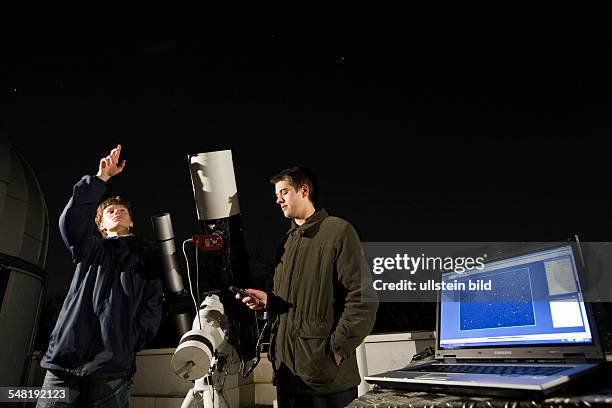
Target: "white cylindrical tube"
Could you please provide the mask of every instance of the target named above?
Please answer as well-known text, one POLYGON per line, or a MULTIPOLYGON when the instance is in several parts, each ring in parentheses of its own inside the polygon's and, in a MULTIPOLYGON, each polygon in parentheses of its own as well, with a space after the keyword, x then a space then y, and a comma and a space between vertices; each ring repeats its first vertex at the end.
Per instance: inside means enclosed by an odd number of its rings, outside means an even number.
POLYGON ((198 219, 202 221, 226 218, 240 213, 238 197, 231 150, 200 153, 188 156, 193 189, 196 202, 198 219))

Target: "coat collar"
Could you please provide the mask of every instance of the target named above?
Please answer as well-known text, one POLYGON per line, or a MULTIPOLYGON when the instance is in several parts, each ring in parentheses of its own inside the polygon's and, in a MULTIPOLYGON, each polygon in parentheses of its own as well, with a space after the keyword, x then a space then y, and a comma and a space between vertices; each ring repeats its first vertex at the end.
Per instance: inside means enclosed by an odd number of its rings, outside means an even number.
POLYGON ((291 223, 291 228, 287 231, 287 236, 297 230, 304 232, 316 226, 321 223, 324 219, 328 217, 329 215, 325 208, 323 208, 318 210, 306 219, 305 223, 299 226, 293 219, 291 223))

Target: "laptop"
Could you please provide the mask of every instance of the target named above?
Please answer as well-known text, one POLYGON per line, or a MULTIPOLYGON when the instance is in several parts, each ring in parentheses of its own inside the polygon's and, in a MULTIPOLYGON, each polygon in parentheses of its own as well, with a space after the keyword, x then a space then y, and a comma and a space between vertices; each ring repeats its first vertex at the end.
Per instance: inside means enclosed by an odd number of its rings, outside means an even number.
POLYGON ((577 242, 571 242, 531 248, 485 261, 480 269, 459 273, 453 271, 441 273, 441 282, 448 284, 438 293, 437 316, 437 336, 435 354, 431 360, 410 365, 402 369, 364 377, 367 382, 391 388, 465 394, 534 397, 542 397, 563 388, 575 379, 595 370, 605 359, 598 337, 594 317, 581 289, 582 259, 577 242), (457 284, 470 282, 481 287, 472 291, 457 284))

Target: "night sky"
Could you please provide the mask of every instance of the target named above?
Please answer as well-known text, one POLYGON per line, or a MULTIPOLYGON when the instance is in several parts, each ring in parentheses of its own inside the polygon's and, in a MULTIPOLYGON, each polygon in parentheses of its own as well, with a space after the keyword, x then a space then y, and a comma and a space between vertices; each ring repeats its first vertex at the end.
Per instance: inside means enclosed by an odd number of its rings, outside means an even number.
MULTIPOLYGON (((472 6, 411 2, 403 7, 330 1, 297 5, 274 1, 241 3, 216 2, 197 9, 171 4, 61 6, 46 2, 33 9, 7 11, 1 96, 2 110, 1 128, 37 173, 52 219, 47 267, 50 295, 65 292, 72 270, 67 252, 61 245, 56 221, 76 181, 85 173, 96 173, 98 160, 121 142, 127 170, 111 182, 111 191, 125 194, 134 204, 137 233, 153 239, 149 216, 170 211, 178 241, 198 230, 186 156, 193 153, 232 149, 247 245, 252 257, 265 263, 288 224, 275 204, 269 176, 296 163, 309 167, 318 175, 322 205, 355 225, 364 241, 554 240, 578 233, 586 239, 607 239, 610 222, 611 74, 612 39, 609 10, 580 4, 564 9, 558 4, 538 6, 472 6)), ((407 328, 379 314, 378 329, 433 328, 433 320, 407 317, 407 328)), ((419 305, 403 304, 401 308, 415 310, 419 305)))
POLYGON ((519 269, 490 276, 492 291, 470 290, 460 292, 460 330, 493 329, 503 327, 511 327, 535 325, 536 321, 533 296, 529 269, 519 269))

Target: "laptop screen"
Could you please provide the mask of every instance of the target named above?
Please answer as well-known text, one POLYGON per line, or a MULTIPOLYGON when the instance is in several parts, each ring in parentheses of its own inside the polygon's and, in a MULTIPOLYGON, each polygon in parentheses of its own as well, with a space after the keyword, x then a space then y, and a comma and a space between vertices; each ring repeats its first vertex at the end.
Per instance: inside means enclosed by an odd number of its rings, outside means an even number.
POLYGON ((442 274, 442 282, 448 284, 440 293, 439 344, 440 349, 452 349, 472 347, 526 346, 530 345, 557 344, 563 345, 592 343, 592 336, 581 290, 572 246, 568 245, 545 249, 487 263, 482 268, 463 273, 449 272, 442 274), (480 283, 482 287, 473 287, 480 283))

